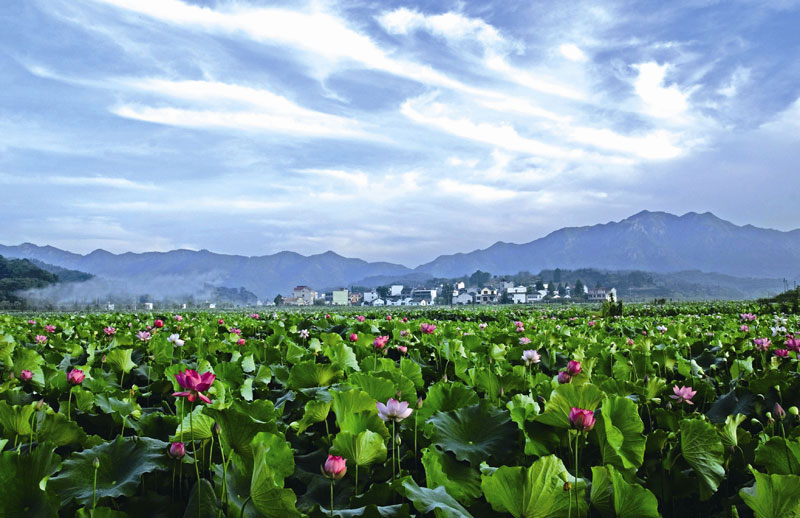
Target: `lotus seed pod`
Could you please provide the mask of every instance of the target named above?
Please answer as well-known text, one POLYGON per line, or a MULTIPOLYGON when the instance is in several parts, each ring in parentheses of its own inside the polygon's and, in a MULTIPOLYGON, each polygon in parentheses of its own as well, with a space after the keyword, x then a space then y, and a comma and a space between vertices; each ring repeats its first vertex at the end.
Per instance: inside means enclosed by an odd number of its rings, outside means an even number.
POLYGON ((794 416, 797 416, 800 412, 796 406, 791 406, 790 408, 789 406, 788 412, 794 416))

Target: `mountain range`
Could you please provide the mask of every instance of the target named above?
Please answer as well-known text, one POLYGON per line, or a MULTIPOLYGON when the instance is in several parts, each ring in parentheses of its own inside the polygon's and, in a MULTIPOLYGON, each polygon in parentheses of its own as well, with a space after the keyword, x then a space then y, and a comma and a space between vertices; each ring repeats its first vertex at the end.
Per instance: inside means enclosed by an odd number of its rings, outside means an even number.
POLYGON ((784 231, 760 228, 749 225, 739 226, 708 213, 689 213, 679 216, 663 212, 644 211, 620 221, 590 226, 563 228, 536 240, 521 244, 498 242, 485 249, 441 256, 414 269, 398 264, 343 257, 331 251, 309 256, 288 252, 252 257, 182 249, 164 252, 114 254, 101 249, 82 256, 49 246, 39 246, 28 243, 14 246, 0 245, 0 255, 13 258, 29 258, 60 267, 89 273, 101 278, 128 282, 141 289, 166 291, 161 295, 178 295, 196 285, 213 284, 218 286, 243 287, 268 300, 276 294, 290 294, 294 285, 309 285, 317 290, 352 285, 378 285, 402 279, 420 282, 429 277, 460 277, 480 269, 498 275, 552 268, 591 268, 611 270, 638 270, 663 273, 693 270, 751 278, 800 278, 800 230, 784 231))

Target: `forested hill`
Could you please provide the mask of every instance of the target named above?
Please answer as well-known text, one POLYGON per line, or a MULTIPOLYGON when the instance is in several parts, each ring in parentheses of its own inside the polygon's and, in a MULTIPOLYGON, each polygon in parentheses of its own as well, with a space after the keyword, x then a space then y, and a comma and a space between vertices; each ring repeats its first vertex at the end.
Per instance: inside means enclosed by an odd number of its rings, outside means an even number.
POLYGON ((0 255, 0 304, 7 305, 22 305, 22 299, 15 293, 22 290, 45 287, 61 281, 66 282, 87 280, 93 276, 84 273, 51 266, 43 263, 41 267, 26 259, 7 259, 0 255), (48 271, 42 267, 48 267, 54 271, 48 271))

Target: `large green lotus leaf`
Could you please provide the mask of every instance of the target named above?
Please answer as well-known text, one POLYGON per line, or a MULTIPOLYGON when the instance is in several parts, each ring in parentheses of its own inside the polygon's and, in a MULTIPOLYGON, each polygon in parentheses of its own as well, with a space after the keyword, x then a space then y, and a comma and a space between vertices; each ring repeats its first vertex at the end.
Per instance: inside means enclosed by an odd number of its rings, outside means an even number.
POLYGON ((759 445, 755 451, 755 463, 765 468, 768 474, 791 475, 800 475, 800 443, 794 440, 787 440, 781 437, 771 437, 767 442, 759 445))
POLYGON ((332 365, 346 371, 360 371, 357 358, 352 348, 343 342, 342 342, 340 337, 339 342, 331 345, 327 345, 324 349, 324 353, 330 360, 332 365))
POLYGON ((738 428, 740 424, 746 420, 746 416, 739 414, 731 415, 727 417, 724 425, 719 432, 723 445, 726 450, 733 450, 738 444, 738 428))
POLYGON ((592 467, 592 486, 590 498, 592 505, 605 516, 621 518, 659 518, 657 498, 650 491, 634 483, 628 483, 618 471, 612 466, 592 467))
POLYGON ((251 494, 252 501, 256 509, 266 518, 299 518, 302 514, 295 508, 296 500, 296 494, 290 489, 273 487, 269 489, 259 490, 255 495, 251 494))
MULTIPOLYGON (((225 448, 237 452, 245 462, 248 468, 252 468, 253 451, 252 446, 253 440, 259 432, 276 432, 275 416, 261 416, 269 421, 254 420, 256 402, 248 404, 238 403, 224 410, 206 408, 205 413, 220 426, 220 434, 225 448)), ((272 403, 268 402, 271 408, 272 403)))
MULTIPOLYGON (((353 509, 334 509, 333 514, 334 518, 410 518, 410 508, 408 504, 401 504, 381 506, 373 504, 362 507, 353 509)), ((309 518, 329 518, 330 514, 329 510, 322 507, 316 507, 308 514, 309 518)))
POLYGON ((580 479, 575 483, 575 478, 568 473, 562 461, 553 454, 536 460, 529 468, 501 466, 492 473, 482 475, 482 491, 494 510, 508 512, 516 518, 561 518, 568 515, 570 509, 575 507, 575 491, 578 491, 578 503, 584 517, 588 507, 585 501, 586 482, 580 479), (564 491, 564 485, 568 481, 573 486, 571 491, 564 491))
POLYGON ((368 430, 364 430, 356 435, 346 431, 339 432, 335 438, 333 444, 333 448, 335 453, 342 456, 351 462, 361 467, 385 461, 387 456, 387 450, 384 439, 380 434, 368 430))
POLYGON ((710 498, 717 490, 725 475, 725 471, 723 466, 724 452, 720 438, 715 429, 710 423, 699 419, 684 419, 680 421, 681 443, 681 452, 683 457, 694 470, 697 475, 700 487, 700 494, 702 501, 710 498))
POLYGON ((434 512, 436 513, 437 518, 474 518, 471 514, 449 494, 443 486, 432 489, 419 487, 411 477, 405 477, 398 486, 397 490, 412 502, 417 510, 424 514, 434 512))
POLYGON ((298 434, 303 433, 307 428, 316 423, 324 421, 327 417, 330 411, 332 403, 329 401, 325 401, 311 400, 306 403, 303 418, 299 421, 292 423, 291 427, 295 429, 298 434))
POLYGON ((349 384, 361 389, 370 395, 374 400, 386 403, 388 399, 396 397, 397 389, 394 383, 389 379, 360 372, 348 376, 347 380, 349 384))
POLYGON ((466 463, 458 461, 453 455, 447 452, 442 452, 434 447, 423 449, 422 463, 425 469, 426 479, 426 486, 433 487, 444 486, 448 493, 464 505, 469 505, 482 495, 481 486, 481 479, 478 470, 471 467, 466 463))
POLYGON ((406 357, 402 357, 400 363, 400 370, 404 376, 412 381, 417 389, 420 389, 424 387, 424 379, 423 381, 421 366, 412 360, 406 357))
POLYGON ((284 479, 294 473, 294 459, 291 447, 287 441, 279 435, 266 432, 260 432, 254 438, 251 445, 254 460, 253 475, 251 485, 251 494, 253 485, 261 487, 267 483, 276 487, 283 487, 284 479))
POLYGON ((74 445, 83 444, 87 437, 82 428, 76 422, 67 420, 65 415, 53 413, 51 414, 44 414, 44 418, 39 422, 36 432, 36 439, 41 442, 47 441, 59 446, 74 445))
POLYGON ((474 467, 489 459, 501 459, 516 448, 518 432, 516 425, 512 423, 508 412, 493 406, 484 401, 475 405, 448 412, 439 412, 428 420, 433 427, 431 440, 442 449, 453 452, 457 459, 469 461, 474 467))
POLYGON ((449 382, 437 382, 429 387, 426 398, 421 409, 416 410, 420 423, 425 421, 437 412, 446 412, 469 406, 475 405, 479 402, 479 398, 475 391, 459 382, 447 383, 449 382))
POLYGON ((13 360, 13 366, 14 372, 18 375, 23 370, 28 370, 32 372, 33 376, 30 382, 39 389, 43 387, 45 382, 44 373, 42 366, 46 361, 34 350, 20 347, 14 351, 13 360))
POLYGON ((317 387, 325 387, 330 385, 342 376, 342 370, 335 366, 328 364, 319 364, 311 360, 296 364, 291 369, 288 384, 288 388, 295 389, 317 387))
POLYGON ((6 437, 10 439, 14 439, 16 435, 24 436, 32 434, 31 421, 36 408, 32 405, 26 405, 22 406, 16 405, 10 405, 5 401, 0 401, 0 424, 3 428, 6 437))
POLYGON ((143 474, 168 468, 170 460, 167 455, 168 443, 145 437, 118 437, 117 439, 84 451, 75 453, 62 463, 62 468, 58 475, 50 480, 49 485, 65 504, 74 499, 81 504, 92 504, 92 488, 95 471, 93 464, 95 457, 100 461, 97 476, 97 498, 130 496, 137 492, 143 474))
POLYGON ((183 422, 178 424, 174 434, 169 440, 173 442, 177 441, 186 442, 193 440, 204 440, 212 438, 212 430, 214 423, 214 419, 203 412, 211 409, 198 405, 192 410, 191 414, 187 413, 184 417, 183 422))
POLYGON ((215 494, 214 489, 209 481, 204 478, 196 482, 190 494, 188 504, 183 514, 183 518, 214 518, 219 516, 220 503, 215 494))
MULTIPOLYGON (((417 399, 416 390, 413 382, 402 374, 399 369, 394 368, 390 371, 383 371, 370 373, 375 377, 389 381, 393 386, 394 391, 390 397, 403 401, 409 402, 412 406, 416 404, 417 399)), ((387 398, 382 401, 386 402, 387 398)))
POLYGON ((604 464, 610 464, 622 469, 638 469, 643 461, 646 442, 646 438, 643 434, 644 425, 639 415, 636 404, 628 398, 616 395, 606 398, 603 402, 602 409, 598 416, 596 428, 604 464))
POLYGON ((579 385, 570 383, 560 385, 552 392, 550 398, 545 405, 545 410, 540 416, 536 417, 536 421, 559 428, 570 428, 569 415, 572 407, 594 411, 597 408, 604 397, 602 390, 590 383, 579 385))
POLYGON ((5 451, 0 454, 0 500, 0 518, 16 518, 21 516, 32 517, 56 517, 58 512, 58 502, 53 493, 44 491, 48 482, 47 478, 58 469, 61 458, 55 454, 52 446, 46 443, 41 443, 30 453, 22 456, 13 451, 5 451))
POLYGON ((540 408, 538 403, 530 396, 526 394, 517 394, 506 404, 506 408, 509 410, 511 418, 518 426, 522 430, 524 430, 525 424, 526 421, 533 420, 534 417, 539 414, 540 408))
POLYGON ((752 487, 741 489, 739 494, 745 504, 753 510, 755 518, 800 518, 800 476, 792 475, 771 475, 763 474, 751 469, 755 477, 755 483, 752 487))
POLYGON ((332 401, 332 407, 338 421, 351 413, 355 413, 370 410, 374 410, 377 414, 376 404, 376 400, 363 390, 355 389, 353 390, 334 390, 330 392, 332 401))
POLYGON ((102 412, 108 414, 117 414, 121 417, 129 416, 134 411, 134 405, 128 400, 122 400, 108 396, 104 394, 100 394, 95 397, 95 403, 102 412))
POLYGON ((115 349, 106 354, 106 362, 114 368, 118 372, 128 373, 137 366, 132 360, 133 349, 115 349))

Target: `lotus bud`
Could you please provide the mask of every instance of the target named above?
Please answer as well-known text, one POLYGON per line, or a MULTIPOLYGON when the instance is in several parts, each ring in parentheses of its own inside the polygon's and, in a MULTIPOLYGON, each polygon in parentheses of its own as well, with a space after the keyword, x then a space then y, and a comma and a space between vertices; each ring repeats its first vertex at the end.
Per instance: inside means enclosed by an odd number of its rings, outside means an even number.
POLYGON ((443 377, 443 381, 446 382, 448 381, 448 378, 446 372, 443 377))
POLYGON ((417 400, 416 407, 417 409, 421 409, 423 406, 423 399, 420 395, 417 400))
POLYGON ((93 460, 93 466, 95 470, 99 469, 100 463, 99 458, 95 457, 93 460))
POLYGON ((401 399, 402 395, 402 391, 398 390, 396 394, 396 399, 399 400, 401 399))
POLYGON ((504 388, 501 386, 499 390, 499 397, 501 397, 501 399, 504 395, 504 388))
POLYGON ((173 442, 170 447, 168 453, 169 456, 176 459, 180 459, 184 457, 186 453, 184 443, 180 442, 173 442))
POLYGON ((40 399, 36 404, 36 409, 37 411, 41 411, 44 408, 45 404, 44 400, 42 399, 40 399))
POLYGON ((214 426, 212 428, 213 433, 218 434, 216 435, 220 434, 221 430, 220 424, 215 422, 214 426))
POLYGON ((673 409, 672 408, 672 404, 671 401, 667 401, 666 405, 666 409, 669 410, 673 409))
POLYGON ((572 489, 572 484, 568 481, 563 484, 563 489, 565 492, 573 490, 572 489))
POLYGON ((400 434, 397 434, 395 437, 395 444, 399 446, 401 443, 401 438, 400 434))
POLYGON ((346 463, 346 459, 340 456, 329 455, 325 463, 321 468, 323 475, 327 478, 335 480, 341 479, 345 474, 347 470, 346 463))
POLYGON ((765 415, 769 423, 774 423, 775 421, 771 412, 767 411, 765 415))
POLYGON ((782 407, 778 402, 776 402, 773 408, 773 412, 776 417, 777 420, 781 420, 785 417, 786 413, 785 411, 782 407))

